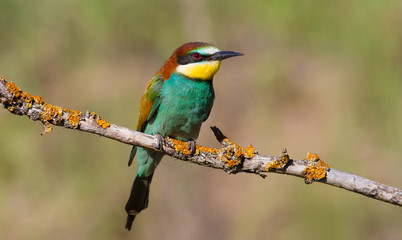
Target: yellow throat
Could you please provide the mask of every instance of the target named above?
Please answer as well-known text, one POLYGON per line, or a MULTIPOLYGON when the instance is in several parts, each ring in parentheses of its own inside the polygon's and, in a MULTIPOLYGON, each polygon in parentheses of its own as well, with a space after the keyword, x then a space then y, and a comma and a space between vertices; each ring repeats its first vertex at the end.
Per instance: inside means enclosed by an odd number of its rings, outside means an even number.
POLYGON ((192 63, 184 65, 179 65, 175 71, 189 78, 195 79, 208 80, 212 80, 213 76, 216 74, 219 69, 220 65, 220 61, 206 61, 202 62, 192 63))

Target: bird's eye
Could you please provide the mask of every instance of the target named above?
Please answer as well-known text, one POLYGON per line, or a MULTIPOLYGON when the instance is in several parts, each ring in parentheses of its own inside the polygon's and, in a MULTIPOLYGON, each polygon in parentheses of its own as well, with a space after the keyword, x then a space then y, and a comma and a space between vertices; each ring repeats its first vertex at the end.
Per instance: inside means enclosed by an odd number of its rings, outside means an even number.
POLYGON ((193 59, 195 60, 199 60, 201 57, 201 55, 197 52, 196 52, 192 54, 193 59))

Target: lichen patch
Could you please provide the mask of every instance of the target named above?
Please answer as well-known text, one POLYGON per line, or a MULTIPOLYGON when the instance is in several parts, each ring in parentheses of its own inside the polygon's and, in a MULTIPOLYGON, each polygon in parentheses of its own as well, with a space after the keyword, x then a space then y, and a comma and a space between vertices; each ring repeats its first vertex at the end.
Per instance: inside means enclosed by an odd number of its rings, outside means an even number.
POLYGON ((304 171, 305 173, 305 183, 308 184, 315 182, 313 181, 318 181, 325 178, 326 176, 327 171, 331 169, 330 168, 329 165, 324 162, 319 158, 318 154, 313 154, 309 152, 308 151, 305 161, 307 161, 307 165, 304 171))

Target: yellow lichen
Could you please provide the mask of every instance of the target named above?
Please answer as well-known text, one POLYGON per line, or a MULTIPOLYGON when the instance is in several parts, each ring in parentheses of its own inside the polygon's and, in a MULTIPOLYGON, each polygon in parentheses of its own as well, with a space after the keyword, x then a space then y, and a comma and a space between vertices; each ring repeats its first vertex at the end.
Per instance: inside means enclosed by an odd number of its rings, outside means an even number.
MULTIPOLYGON (((29 93, 23 91, 17 86, 12 82, 8 82, 7 84, 6 82, 6 86, 9 91, 13 96, 15 98, 24 102, 25 102, 27 107, 30 108, 32 107, 33 98, 32 97, 29 93)), ((2 79, 2 82, 5 82, 4 76, 2 79)))
POLYGON ((305 182, 308 183, 312 183, 313 181, 317 181, 322 179, 326 177, 326 172, 330 169, 329 165, 324 162, 319 158, 318 154, 311 154, 309 151, 305 160, 308 161, 307 165, 304 171, 306 177, 305 182))
POLYGON ((106 128, 110 126, 110 124, 106 121, 102 119, 99 115, 94 112, 91 112, 89 113, 92 119, 96 120, 98 126, 99 126, 105 129, 106 128))
POLYGON ((252 145, 250 145, 246 148, 244 148, 233 142, 232 142, 227 138, 226 137, 223 141, 227 142, 230 145, 228 146, 233 146, 233 149, 234 147, 236 157, 244 156, 246 158, 251 158, 255 156, 255 150, 252 145))
POLYGON ((79 118, 82 113, 80 111, 76 110, 67 110, 68 115, 67 119, 71 124, 74 128, 78 127, 79 122, 79 118))
POLYGON ((63 109, 60 107, 51 105, 46 103, 41 97, 37 96, 33 96, 32 98, 39 106, 43 111, 40 115, 41 116, 41 120, 44 125, 45 130, 44 133, 49 133, 52 129, 51 125, 50 127, 50 122, 63 116, 63 109))
MULTIPOLYGON (((34 104, 42 110, 40 114, 40 119, 44 125, 45 130, 44 133, 51 131, 52 127, 49 125, 62 119, 64 113, 68 114, 67 115, 67 121, 73 126, 71 127, 77 128, 79 124, 80 116, 83 114, 79 111, 75 110, 70 110, 56 106, 51 105, 46 103, 41 97, 36 95, 32 96, 28 93, 23 91, 17 86, 12 82, 6 82, 5 78, 1 77, 2 84, 5 84, 8 90, 13 96, 13 101, 25 104, 26 108, 32 108, 34 104)), ((101 118, 97 114, 96 121, 97 119, 97 124, 103 128, 110 126, 110 124, 101 118)), ((10 101, 10 106, 6 107, 9 111, 14 112, 17 105, 15 105, 10 101)))
POLYGON ((33 97, 32 95, 32 100, 33 98, 34 102, 41 105, 44 104, 44 99, 43 101, 42 97, 35 95, 33 97))
POLYGON ((41 113, 41 117, 42 121, 48 122, 49 121, 60 116, 62 116, 63 112, 61 108, 57 106, 49 105, 51 104, 44 103, 41 107, 41 109, 44 111, 41 113))
POLYGON ((63 112, 61 107, 56 106, 52 106, 52 107, 51 109, 54 116, 62 116, 63 112))
POLYGON ((200 154, 200 152, 204 152, 213 154, 217 154, 219 150, 220 149, 211 148, 203 146, 196 145, 196 153, 194 154, 200 154))
POLYGON ((32 102, 33 100, 30 94, 26 92, 22 92, 21 95, 21 100, 22 100, 27 103, 27 107, 30 108, 32 107, 32 102))
POLYGON ((45 122, 47 122, 52 119, 50 111, 51 105, 47 104, 44 104, 42 107, 43 112, 41 112, 41 120, 45 122))
POLYGON ((290 160, 289 156, 287 152, 287 149, 284 147, 282 152, 281 159, 272 161, 268 164, 267 165, 265 171, 269 171, 273 169, 283 169, 289 161, 290 160))
POLYGON ((248 158, 249 159, 254 157, 255 155, 255 149, 250 145, 246 148, 244 148, 240 146, 236 143, 232 142, 227 138, 226 137, 223 141, 227 143, 229 145, 225 148, 221 149, 220 150, 219 154, 221 158, 221 161, 224 161, 228 167, 233 167, 241 164, 244 158, 248 158))
MULTIPOLYGON (((190 151, 189 147, 188 142, 181 141, 173 138, 167 137, 165 138, 170 141, 173 145, 173 146, 177 152, 187 155, 190 155, 190 151)), ((197 150, 196 153, 197 155, 197 150)))
POLYGON ((53 129, 50 124, 49 122, 46 122, 43 124, 44 128, 44 132, 41 134, 45 134, 49 132, 53 129))
POLYGON ((6 86, 10 93, 12 93, 13 96, 19 98, 21 93, 21 92, 20 88, 16 86, 13 82, 10 82, 6 83, 6 86))
MULTIPOLYGON (((233 142, 229 141, 226 137, 224 140, 228 146, 224 148, 220 149, 211 148, 198 145, 196 145, 196 150, 195 154, 198 155, 202 153, 202 152, 211 154, 218 155, 222 161, 226 163, 227 167, 233 167, 241 164, 244 158, 251 158, 255 156, 255 150, 250 144, 246 149, 233 142)), ((166 137, 172 144, 176 151, 182 154, 189 155, 190 153, 188 142, 184 142, 179 140, 168 137, 166 137)))
POLYGON ((110 124, 104 120, 99 116, 98 115, 97 123, 98 125, 105 129, 106 128, 110 126, 110 124))
POLYGON ((253 147, 252 145, 248 145, 248 146, 245 150, 245 155, 243 155, 247 158, 253 158, 255 155, 256 151, 253 147))

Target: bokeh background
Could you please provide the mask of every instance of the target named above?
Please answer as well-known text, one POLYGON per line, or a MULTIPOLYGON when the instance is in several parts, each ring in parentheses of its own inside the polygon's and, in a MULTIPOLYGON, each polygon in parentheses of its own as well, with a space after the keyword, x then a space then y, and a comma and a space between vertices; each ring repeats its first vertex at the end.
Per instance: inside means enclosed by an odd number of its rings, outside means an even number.
MULTIPOLYGON (((197 143, 213 147, 219 146, 208 127, 215 124, 234 141, 244 146, 252 143, 262 154, 279 155, 283 146, 287 147, 291 157, 302 160, 308 151, 317 153, 332 167, 400 188, 402 184, 402 2, 398 0, 369 1, 365 0, 339 1, 228 0, 220 1, 196 0, 153 1, 137 0, 117 0, 113 1, 83 0, 0 0, 0 74, 32 94, 42 96, 48 103, 82 111, 96 111, 107 121, 135 129, 139 111, 139 100, 148 81, 177 46, 189 41, 208 41, 222 49, 243 52, 244 56, 224 61, 215 79, 216 102, 209 119, 203 126, 197 143)), ((3 109, 0 113, 0 239, 402 239, 402 208, 319 183, 305 185, 302 179, 270 173, 266 180, 251 174, 229 175, 222 171, 202 167, 165 157, 153 178, 149 208, 138 216, 131 233, 124 230, 126 215, 123 211, 137 166, 126 168, 130 146, 86 133, 58 128, 43 136, 41 124, 9 113, 3 109)))

